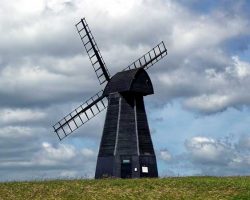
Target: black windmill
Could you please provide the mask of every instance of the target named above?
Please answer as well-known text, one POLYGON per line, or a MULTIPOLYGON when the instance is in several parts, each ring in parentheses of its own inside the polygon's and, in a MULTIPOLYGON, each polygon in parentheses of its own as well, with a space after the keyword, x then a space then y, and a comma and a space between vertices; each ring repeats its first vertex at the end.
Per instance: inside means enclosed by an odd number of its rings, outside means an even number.
POLYGON ((105 89, 99 92, 77 108, 53 126, 56 133, 60 140, 66 137, 95 116, 107 107, 106 117, 101 141, 99 151, 96 168, 95 178, 110 177, 132 178, 147 177, 158 177, 157 165, 146 114, 144 105, 143 96, 154 94, 152 83, 149 76, 145 70, 167 55, 167 51, 163 42, 160 43, 147 53, 120 72, 111 77, 106 66, 93 36, 84 17, 76 26, 78 32, 89 57, 100 84, 106 83, 105 89))

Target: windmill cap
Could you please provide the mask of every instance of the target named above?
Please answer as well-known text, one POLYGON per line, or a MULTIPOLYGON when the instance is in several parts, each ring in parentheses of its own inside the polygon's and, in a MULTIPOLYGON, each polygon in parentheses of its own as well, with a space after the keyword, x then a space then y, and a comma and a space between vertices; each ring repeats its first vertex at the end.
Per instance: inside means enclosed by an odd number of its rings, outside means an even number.
POLYGON ((153 88, 153 86, 150 78, 147 72, 142 68, 139 68, 135 69, 119 72, 113 76, 109 82, 107 84, 104 90, 103 95, 107 96, 111 93, 120 92, 118 93, 125 92, 130 92, 139 93, 143 95, 143 96, 152 94, 154 93, 153 88))

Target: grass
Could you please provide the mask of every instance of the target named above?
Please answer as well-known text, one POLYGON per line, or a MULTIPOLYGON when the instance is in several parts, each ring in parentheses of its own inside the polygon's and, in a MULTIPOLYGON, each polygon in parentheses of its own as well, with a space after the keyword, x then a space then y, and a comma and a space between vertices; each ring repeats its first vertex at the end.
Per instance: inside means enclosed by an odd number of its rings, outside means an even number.
POLYGON ((42 181, 20 182, 14 182, 0 183, 0 200, 19 200, 40 199, 45 200, 55 199, 68 200, 79 199, 83 200, 100 199, 105 200, 112 199, 116 200, 123 199, 129 200, 130 199, 141 199, 145 200, 148 199, 159 200, 157 199, 171 200, 175 199, 190 200, 194 199, 207 200, 213 199, 220 200, 228 199, 235 200, 241 199, 242 200, 250 200, 250 177, 178 177, 174 178, 144 179, 113 179, 91 180, 62 180, 42 181))

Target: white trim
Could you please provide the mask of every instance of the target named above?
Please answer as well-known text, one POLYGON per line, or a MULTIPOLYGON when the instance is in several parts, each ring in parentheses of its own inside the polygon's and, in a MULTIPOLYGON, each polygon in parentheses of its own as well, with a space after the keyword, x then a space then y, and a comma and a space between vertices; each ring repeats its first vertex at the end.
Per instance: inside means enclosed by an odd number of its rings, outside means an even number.
POLYGON ((138 133, 137 118, 136 103, 136 96, 134 99, 134 106, 135 120, 135 127, 136 139, 137 147, 137 151, 138 157, 140 155, 139 148, 139 142, 138 133))
POLYGON ((120 95, 119 99, 119 103, 118 118, 117 123, 116 138, 114 151, 114 155, 116 155, 117 149, 118 140, 119 134, 119 130, 120 120, 121 106, 121 101, 122 99, 120 95))

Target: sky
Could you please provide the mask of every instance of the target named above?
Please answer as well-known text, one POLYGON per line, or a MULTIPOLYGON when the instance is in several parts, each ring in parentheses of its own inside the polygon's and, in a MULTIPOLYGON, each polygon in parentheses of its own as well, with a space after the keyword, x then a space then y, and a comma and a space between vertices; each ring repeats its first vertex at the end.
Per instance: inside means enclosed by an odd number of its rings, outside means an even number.
POLYGON ((173 176, 211 175, 215 176, 250 175, 250 28, 250 2, 246 0, 133 0, 15 0, 0 0, 0 154, 0 181, 25 180, 59 178, 93 178, 106 110, 98 115, 61 142, 54 133, 52 126, 64 116, 104 87, 99 84, 75 27, 76 23, 85 16, 111 75, 120 71, 160 42, 164 41, 169 54, 148 70, 156 94, 145 97, 145 104, 152 138, 157 158, 158 168, 160 177, 173 176))

